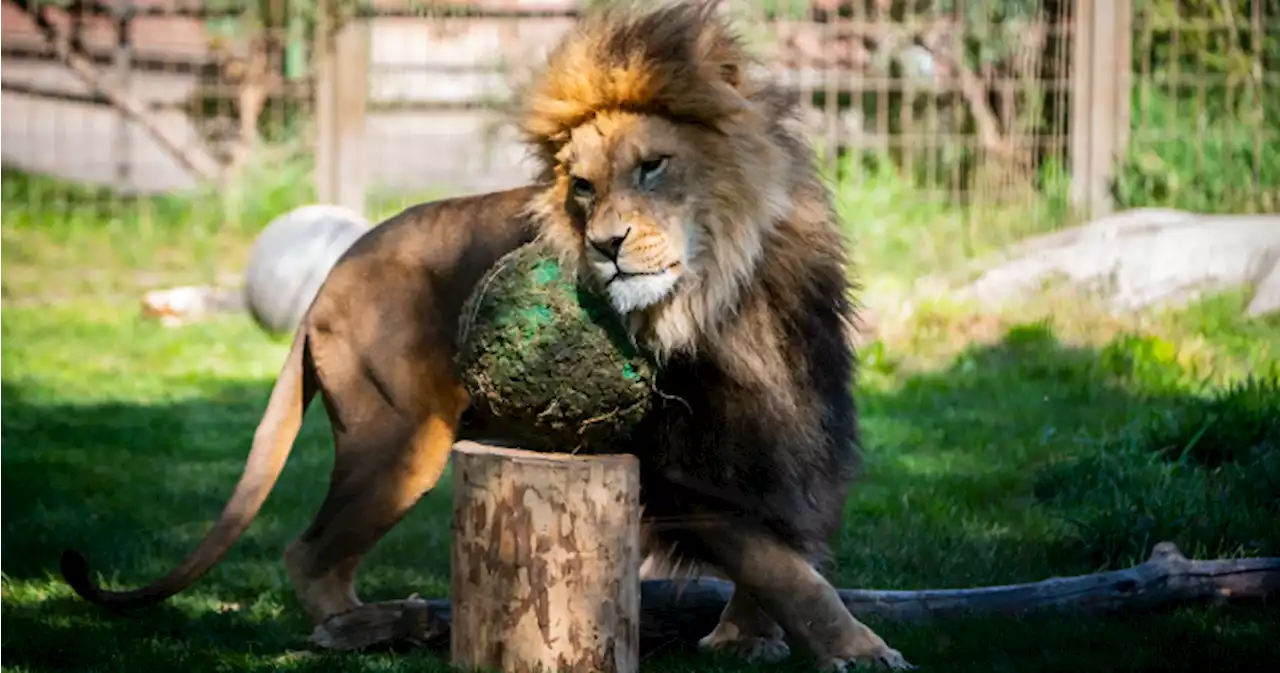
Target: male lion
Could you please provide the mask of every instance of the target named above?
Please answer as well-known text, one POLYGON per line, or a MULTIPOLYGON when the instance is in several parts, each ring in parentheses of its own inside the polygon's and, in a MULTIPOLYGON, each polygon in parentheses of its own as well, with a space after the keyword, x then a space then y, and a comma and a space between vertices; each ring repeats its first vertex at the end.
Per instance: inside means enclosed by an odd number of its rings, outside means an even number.
POLYGON ((478 435, 463 413, 469 402, 452 366, 460 307, 481 275, 503 254, 541 235, 585 281, 599 284, 638 341, 661 358, 661 399, 627 448, 641 457, 646 539, 652 560, 708 566, 736 582, 733 597, 702 646, 763 660, 785 656, 784 633, 813 653, 824 670, 841 670, 854 662, 909 668, 902 656, 851 615, 815 566, 827 555, 827 539, 838 527, 857 450, 858 424, 852 393, 854 357, 847 335, 852 314, 842 241, 828 196, 815 172, 811 152, 792 126, 793 101, 753 73, 751 54, 709 2, 664 5, 647 11, 606 10, 585 16, 550 55, 548 66, 525 94, 522 128, 544 170, 535 185, 505 192, 441 201, 410 208, 361 237, 336 265, 304 318, 255 436, 244 474, 219 520, 197 550, 168 576, 140 590, 107 593, 92 583, 83 557, 64 552, 62 573, 80 595, 101 605, 136 606, 160 601, 182 590, 217 562, 254 517, 284 465, 309 400, 319 391, 331 421, 337 454, 328 493, 313 523, 286 551, 286 565, 299 600, 317 623, 362 607, 353 585, 361 557, 437 482, 455 439, 478 435))

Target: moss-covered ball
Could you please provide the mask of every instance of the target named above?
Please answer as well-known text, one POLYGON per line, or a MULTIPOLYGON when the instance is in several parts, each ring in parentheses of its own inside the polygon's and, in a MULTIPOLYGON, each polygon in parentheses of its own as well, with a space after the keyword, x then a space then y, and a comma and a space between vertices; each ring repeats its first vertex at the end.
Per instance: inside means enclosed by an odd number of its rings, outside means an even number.
POLYGON ((620 445, 650 407, 656 367, 633 343, 605 298, 576 283, 574 278, 542 244, 530 243, 502 257, 481 280, 463 308, 459 329, 457 365, 471 400, 471 414, 485 435, 531 450, 570 452, 611 452, 620 450, 620 445))

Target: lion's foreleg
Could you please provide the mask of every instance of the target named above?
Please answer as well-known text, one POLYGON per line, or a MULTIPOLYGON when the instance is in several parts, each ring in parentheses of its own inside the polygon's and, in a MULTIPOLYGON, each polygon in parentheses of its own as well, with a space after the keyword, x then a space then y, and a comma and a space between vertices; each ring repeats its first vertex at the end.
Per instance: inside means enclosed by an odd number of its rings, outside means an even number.
POLYGON ((790 653, 783 630, 776 621, 761 609, 750 592, 740 587, 735 587, 732 597, 721 614, 719 622, 713 631, 699 640, 699 648, 705 651, 730 653, 749 662, 776 662, 785 659, 790 653))
MULTIPOLYGON (((774 618, 792 639, 810 651, 824 671, 842 671, 854 664, 874 664, 894 669, 911 668, 901 654, 887 645, 876 633, 856 619, 842 603, 835 589, 802 555, 760 530, 746 527, 713 526, 699 534, 716 554, 723 570, 735 583, 735 600, 739 590, 746 589, 762 610, 774 618)), ((734 607, 731 601, 725 612, 734 607)))
MULTIPOLYGON (((730 600, 722 612, 716 628, 698 641, 699 649, 709 652, 725 652, 750 662, 776 662, 786 658, 790 651, 785 641, 785 634, 776 621, 761 609, 749 592, 736 587, 730 600)), ((662 545, 647 533, 642 533, 644 557, 640 569, 640 579, 707 577, 729 579, 725 573, 713 565, 682 559, 672 553, 672 549, 662 545)))

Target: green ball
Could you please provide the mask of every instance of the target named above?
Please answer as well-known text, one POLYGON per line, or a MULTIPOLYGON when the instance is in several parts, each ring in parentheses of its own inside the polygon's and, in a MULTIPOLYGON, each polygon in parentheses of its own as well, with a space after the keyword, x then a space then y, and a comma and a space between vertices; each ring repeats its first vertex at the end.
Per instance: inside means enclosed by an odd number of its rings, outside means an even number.
POLYGON ((471 415, 483 434, 529 450, 563 452, 616 452, 653 403, 656 368, 651 359, 634 344, 606 298, 579 284, 542 243, 530 243, 505 255, 485 274, 462 309, 456 362, 464 385, 471 398, 471 415))

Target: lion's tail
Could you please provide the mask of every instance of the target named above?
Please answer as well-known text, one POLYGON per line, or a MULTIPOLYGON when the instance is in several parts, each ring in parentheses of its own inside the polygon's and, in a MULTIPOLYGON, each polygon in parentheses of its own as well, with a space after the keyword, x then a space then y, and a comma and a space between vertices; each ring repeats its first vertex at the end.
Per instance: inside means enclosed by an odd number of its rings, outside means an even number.
POLYGON ((213 528, 208 532, 199 547, 185 558, 180 565, 166 576, 148 586, 128 591, 105 591, 92 581, 88 564, 82 555, 69 549, 63 551, 60 566, 63 577, 80 596, 95 604, 117 608, 141 607, 161 602, 183 590, 216 564, 251 523, 269 494, 282 470, 300 428, 305 410, 315 393, 314 374, 307 361, 308 342, 306 328, 298 330, 284 366, 273 389, 263 417, 256 431, 243 473, 231 497, 213 528))

